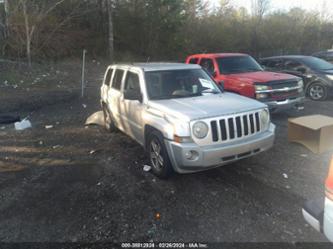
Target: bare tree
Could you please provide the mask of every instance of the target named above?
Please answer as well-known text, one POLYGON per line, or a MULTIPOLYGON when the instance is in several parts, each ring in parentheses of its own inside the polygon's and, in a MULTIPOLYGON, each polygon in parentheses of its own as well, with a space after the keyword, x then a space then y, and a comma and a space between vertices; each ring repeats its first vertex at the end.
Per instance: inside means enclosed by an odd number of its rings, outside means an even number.
POLYGON ((113 19, 113 1, 111 0, 107 0, 107 4, 108 20, 108 47, 109 57, 111 64, 114 60, 114 36, 113 19))
POLYGON ((24 20, 25 36, 26 50, 26 54, 28 62, 29 67, 31 67, 31 52, 32 40, 36 32, 36 30, 41 23, 48 15, 51 12, 59 5, 63 3, 66 0, 59 0, 57 1, 53 4, 49 6, 46 5, 42 6, 37 5, 34 1, 28 0, 19 0, 19 4, 21 8, 24 20))
POLYGON ((267 12, 269 9, 271 0, 252 0, 251 5, 252 11, 252 15, 258 19, 260 21, 261 21, 263 17, 267 12))

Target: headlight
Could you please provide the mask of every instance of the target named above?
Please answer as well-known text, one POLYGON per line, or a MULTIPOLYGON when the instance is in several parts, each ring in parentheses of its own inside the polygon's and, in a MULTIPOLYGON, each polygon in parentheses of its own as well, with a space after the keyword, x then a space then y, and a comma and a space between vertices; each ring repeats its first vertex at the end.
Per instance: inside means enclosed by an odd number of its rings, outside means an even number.
POLYGON ((329 78, 331 80, 333 80, 333 75, 326 75, 328 79, 329 78))
POLYGON ((264 131, 268 129, 269 127, 270 119, 270 115, 268 110, 266 109, 265 109, 261 111, 260 114, 261 130, 264 131))
POLYGON ((302 79, 298 81, 298 84, 299 90, 297 91, 302 92, 303 91, 304 83, 302 79))
POLYGON ((258 93, 258 91, 263 91, 268 90, 271 88, 269 86, 263 85, 255 85, 255 89, 258 93))
POLYGON ((193 125, 193 132, 194 136, 200 139, 202 139, 206 137, 208 133, 208 125, 205 123, 201 121, 197 122, 193 125))

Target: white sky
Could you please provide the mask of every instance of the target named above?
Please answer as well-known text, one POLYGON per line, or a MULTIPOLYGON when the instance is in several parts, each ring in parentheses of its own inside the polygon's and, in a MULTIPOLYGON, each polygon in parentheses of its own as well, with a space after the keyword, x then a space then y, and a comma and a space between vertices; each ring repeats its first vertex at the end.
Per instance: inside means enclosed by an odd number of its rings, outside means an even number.
MULTIPOLYGON (((288 10, 291 8, 295 7, 299 7, 303 8, 307 10, 312 10, 320 12, 321 12, 324 8, 328 15, 333 15, 333 0, 271 0, 270 7, 271 5, 271 10, 288 10)), ((239 7, 241 6, 246 7, 250 12, 251 6, 251 0, 230 0, 232 4, 239 7)), ((209 0, 214 5, 218 4, 220 0, 209 0)))

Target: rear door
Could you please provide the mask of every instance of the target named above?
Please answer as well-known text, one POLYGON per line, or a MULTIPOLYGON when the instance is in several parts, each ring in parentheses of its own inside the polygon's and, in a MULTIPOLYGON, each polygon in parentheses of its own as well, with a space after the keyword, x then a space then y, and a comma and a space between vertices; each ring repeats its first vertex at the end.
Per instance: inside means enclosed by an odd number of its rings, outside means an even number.
MULTIPOLYGON (((124 93, 121 100, 120 107, 121 117, 124 128, 127 134, 131 136, 135 139, 140 143, 144 142, 143 141, 143 134, 144 134, 143 130, 142 115, 144 106, 143 103, 138 100, 134 100, 126 99, 124 93)), ((138 95, 142 95, 142 88, 143 76, 139 70, 131 70, 127 71, 124 83, 123 93, 127 92, 125 91, 130 91, 134 92, 138 95)))
POLYGON ((125 69, 121 68, 116 68, 113 76, 111 86, 108 92, 108 103, 107 103, 110 110, 113 118, 116 123, 118 128, 122 130, 123 130, 123 126, 121 122, 120 109, 120 103, 122 95, 121 89, 123 82, 125 73, 125 69))
POLYGON ((103 83, 101 89, 101 98, 106 104, 108 101, 108 93, 110 86, 111 81, 113 74, 113 68, 109 67, 106 71, 105 75, 104 76, 103 83))

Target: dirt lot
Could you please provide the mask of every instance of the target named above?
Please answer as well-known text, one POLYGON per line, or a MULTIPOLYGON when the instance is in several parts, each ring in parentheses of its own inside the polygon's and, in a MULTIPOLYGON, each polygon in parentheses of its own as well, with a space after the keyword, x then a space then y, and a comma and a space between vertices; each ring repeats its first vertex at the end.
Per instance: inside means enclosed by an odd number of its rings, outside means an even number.
MULTIPOLYGON (((301 214, 302 203, 307 199, 322 196, 324 191, 323 185, 331 153, 316 155, 299 145, 287 142, 287 117, 318 113, 333 116, 333 101, 321 102, 306 102, 306 109, 301 112, 292 111, 287 113, 273 115, 273 121, 277 126, 277 135, 275 147, 269 151, 231 165, 200 173, 185 175, 177 175, 166 181, 159 180, 151 174, 143 171, 143 166, 146 162, 143 149, 127 137, 120 133, 109 134, 99 127, 84 128, 83 124, 86 118, 99 109, 98 88, 90 88, 87 97, 81 99, 77 90, 45 88, 28 92, 23 88, 2 87, 0 95, 1 112, 17 113, 23 117, 28 115, 33 125, 32 129, 18 132, 13 129, 13 125, 0 126, 0 241, 10 242, 61 241, 83 242, 102 241, 191 241, 214 242, 224 241, 233 242, 326 242, 325 238, 306 225, 301 214), (45 125, 53 125, 53 129, 45 129, 45 125), (161 217, 158 221, 155 217, 158 212, 161 217)), ((96 86, 97 81, 90 86, 96 86)))

